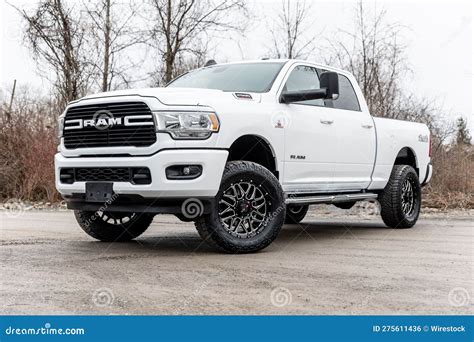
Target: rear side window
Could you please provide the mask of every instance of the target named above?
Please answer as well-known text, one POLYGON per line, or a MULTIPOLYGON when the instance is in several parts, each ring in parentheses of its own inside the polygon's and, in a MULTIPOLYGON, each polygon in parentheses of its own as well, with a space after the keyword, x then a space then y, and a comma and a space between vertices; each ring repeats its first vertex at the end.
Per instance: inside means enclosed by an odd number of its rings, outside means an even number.
MULTIPOLYGON (((287 80, 283 91, 300 91, 316 89, 320 89, 320 84, 317 69, 309 66, 300 65, 294 68, 287 80)), ((302 104, 318 106, 324 106, 324 101, 321 99, 317 99, 315 100, 310 100, 297 102, 298 104, 302 104)))
POLYGON ((339 96, 337 100, 331 100, 333 109, 334 108, 348 110, 356 111, 360 111, 360 107, 357 96, 351 83, 349 79, 345 75, 338 74, 339 86, 339 96))

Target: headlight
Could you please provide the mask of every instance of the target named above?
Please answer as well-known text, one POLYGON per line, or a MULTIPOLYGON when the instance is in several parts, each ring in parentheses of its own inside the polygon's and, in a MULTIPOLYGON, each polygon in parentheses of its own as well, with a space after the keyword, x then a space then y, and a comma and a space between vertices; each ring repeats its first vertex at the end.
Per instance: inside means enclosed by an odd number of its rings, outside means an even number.
POLYGON ((64 117, 59 117, 57 129, 57 134, 58 138, 61 138, 63 134, 64 124, 64 117))
POLYGON ((170 133, 173 138, 178 139, 205 139, 209 137, 212 132, 217 132, 219 129, 219 123, 217 115, 212 112, 154 112, 157 124, 158 131, 170 133))

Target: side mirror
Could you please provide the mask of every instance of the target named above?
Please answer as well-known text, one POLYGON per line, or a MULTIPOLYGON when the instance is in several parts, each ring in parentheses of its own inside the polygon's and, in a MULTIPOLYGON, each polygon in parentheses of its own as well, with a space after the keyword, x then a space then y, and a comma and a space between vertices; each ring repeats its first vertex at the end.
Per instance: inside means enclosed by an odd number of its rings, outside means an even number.
POLYGON ((330 99, 334 100, 338 98, 339 94, 339 89, 338 74, 334 72, 323 72, 320 77, 320 89, 315 89, 296 91, 287 91, 282 93, 280 99, 280 103, 289 103, 296 102, 319 99, 330 99))
POLYGON ((338 74, 335 72, 323 72, 320 77, 320 87, 326 90, 326 94, 325 99, 329 99, 336 100, 339 96, 339 89, 338 74))
POLYGON ((326 94, 326 90, 324 89, 312 89, 310 90, 294 91, 290 91, 282 92, 280 99, 281 104, 282 103, 288 103, 304 101, 310 100, 321 99, 325 98, 326 94))

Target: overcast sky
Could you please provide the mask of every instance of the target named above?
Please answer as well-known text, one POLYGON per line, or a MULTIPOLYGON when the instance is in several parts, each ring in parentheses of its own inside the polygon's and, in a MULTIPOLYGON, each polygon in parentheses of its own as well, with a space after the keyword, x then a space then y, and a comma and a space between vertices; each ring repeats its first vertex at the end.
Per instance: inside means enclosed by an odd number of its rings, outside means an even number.
MULTIPOLYGON (((439 2, 417 1, 403 2, 383 1, 377 3, 367 2, 367 7, 384 7, 387 11, 387 19, 405 26, 403 39, 408 46, 408 60, 413 73, 406 81, 406 86, 419 95, 433 100, 442 106, 451 117, 462 115, 469 119, 471 132, 474 128, 473 111, 473 28, 472 24, 473 8, 471 1, 456 2, 452 1, 439 2)), ((49 84, 41 79, 35 72, 35 66, 27 49, 23 47, 21 27, 18 15, 4 0, 0 0, 1 21, 0 25, 2 35, 0 45, 1 57, 0 83, 2 87, 10 86, 15 78, 20 85, 29 83, 40 89, 49 89, 49 84)), ((214 56, 219 61, 230 61, 246 59, 257 59, 265 56, 268 44, 268 22, 281 1, 249 1, 251 12, 259 15, 244 37, 233 34, 231 39, 221 40, 214 56), (240 47, 236 41, 241 41, 240 47)), ((312 1, 313 10, 311 14, 312 30, 321 37, 321 43, 315 42, 317 46, 324 46, 323 41, 339 30, 350 30, 354 24, 354 2, 350 1, 312 1)), ((35 1, 10 1, 18 6, 34 7, 35 1)), ((310 58, 321 62, 324 57, 324 49, 310 58)))

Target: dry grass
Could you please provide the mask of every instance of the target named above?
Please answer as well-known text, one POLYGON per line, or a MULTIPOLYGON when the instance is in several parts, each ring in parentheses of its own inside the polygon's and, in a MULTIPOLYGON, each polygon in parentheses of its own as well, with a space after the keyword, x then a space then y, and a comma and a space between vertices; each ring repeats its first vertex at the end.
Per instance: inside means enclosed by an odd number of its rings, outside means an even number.
POLYGON ((56 128, 56 121, 58 114, 53 103, 46 100, 40 101, 32 101, 25 95, 17 101, 18 104, 9 113, 4 105, 0 110, 0 143, 2 147, 0 153, 0 195, 1 199, 16 198, 35 201, 43 200, 54 202, 60 199, 54 185, 54 155, 57 147, 56 128))
POLYGON ((473 175, 474 169, 474 150, 473 146, 460 145, 458 146, 445 146, 436 151, 432 159, 434 170, 432 181, 424 190, 424 205, 430 207, 446 209, 474 208, 474 179, 473 175))

